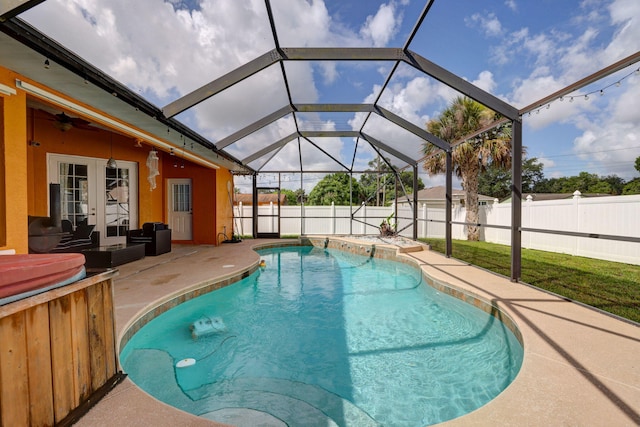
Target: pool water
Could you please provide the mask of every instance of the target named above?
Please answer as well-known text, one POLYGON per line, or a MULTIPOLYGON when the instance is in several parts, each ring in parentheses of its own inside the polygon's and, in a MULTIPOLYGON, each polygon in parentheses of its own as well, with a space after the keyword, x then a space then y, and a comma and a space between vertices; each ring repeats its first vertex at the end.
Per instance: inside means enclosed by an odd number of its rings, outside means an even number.
POLYGON ((521 365, 524 350, 511 331, 496 318, 466 303, 437 291, 424 283, 419 269, 401 263, 354 255, 336 250, 311 247, 288 247, 259 251, 267 266, 239 282, 184 303, 152 320, 133 336, 120 354, 124 370, 137 385, 160 400, 186 411, 217 421, 241 425, 306 426, 421 426, 435 424, 469 413, 493 399, 513 381, 521 365), (192 331, 194 324, 203 325, 213 322, 215 329, 192 331), (177 362, 193 359, 187 367, 176 367, 177 362))

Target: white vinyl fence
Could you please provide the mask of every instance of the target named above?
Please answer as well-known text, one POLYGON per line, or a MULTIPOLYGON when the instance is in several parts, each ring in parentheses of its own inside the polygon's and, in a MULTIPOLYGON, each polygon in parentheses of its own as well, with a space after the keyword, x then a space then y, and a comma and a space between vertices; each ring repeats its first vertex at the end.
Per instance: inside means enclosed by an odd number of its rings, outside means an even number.
MULTIPOLYGON (((582 198, 577 195, 572 199, 545 201, 524 201, 522 205, 522 229, 536 229, 566 232, 586 233, 601 236, 607 235, 640 238, 640 195, 582 198)), ((280 235, 352 235, 378 234, 380 222, 394 212, 395 207, 345 206, 280 206, 280 235), (354 213, 354 221, 350 220, 352 209, 354 213)), ((640 243, 607 239, 570 236, 538 232, 522 231, 522 247, 640 265, 640 243)), ((480 239, 489 242, 510 245, 511 238, 510 229, 494 228, 490 226, 511 226, 511 204, 503 203, 480 207, 480 223, 488 226, 480 228, 480 239)), ((420 205, 418 209, 418 237, 445 238, 445 208, 436 208, 420 205)), ((252 231, 252 206, 240 206, 235 209, 237 233, 250 235, 252 231)), ((408 207, 398 207, 398 229, 410 225, 400 233, 407 237, 413 237, 412 210, 408 207)), ((466 239, 466 227, 455 223, 452 227, 452 239, 466 239)), ((259 224, 261 233, 277 231, 277 221, 271 220, 259 224)), ((465 222, 465 208, 456 207, 452 213, 452 222, 465 222)), ((259 206, 261 215, 277 214, 277 206, 259 206)))

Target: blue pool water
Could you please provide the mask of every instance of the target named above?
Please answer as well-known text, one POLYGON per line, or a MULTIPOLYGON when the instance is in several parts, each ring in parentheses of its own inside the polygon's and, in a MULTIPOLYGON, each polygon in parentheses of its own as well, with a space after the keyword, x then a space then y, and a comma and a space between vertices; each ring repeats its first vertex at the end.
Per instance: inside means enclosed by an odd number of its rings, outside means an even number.
POLYGON ((335 250, 310 247, 290 247, 259 251, 267 266, 235 284, 186 302, 152 320, 133 336, 120 354, 124 370, 137 385, 160 400, 191 413, 223 422, 254 425, 305 426, 421 426, 434 424, 463 415, 485 404, 499 394, 515 377, 521 365, 524 350, 510 330, 494 317, 466 303, 437 291, 424 283, 418 269, 400 263, 354 255, 335 250), (192 324, 205 325, 212 320, 215 327, 207 332, 206 328, 192 331, 192 324), (175 364, 185 359, 194 359, 194 365, 180 368, 175 364))

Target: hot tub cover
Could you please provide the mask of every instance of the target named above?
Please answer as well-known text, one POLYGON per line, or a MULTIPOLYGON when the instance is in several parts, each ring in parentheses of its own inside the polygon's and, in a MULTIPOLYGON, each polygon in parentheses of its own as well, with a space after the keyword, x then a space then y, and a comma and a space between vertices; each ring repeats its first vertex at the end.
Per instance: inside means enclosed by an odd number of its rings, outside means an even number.
POLYGON ((85 258, 83 254, 75 253, 65 254, 30 254, 6 255, 0 256, 0 304, 9 302, 82 279, 86 275, 84 266, 85 258))

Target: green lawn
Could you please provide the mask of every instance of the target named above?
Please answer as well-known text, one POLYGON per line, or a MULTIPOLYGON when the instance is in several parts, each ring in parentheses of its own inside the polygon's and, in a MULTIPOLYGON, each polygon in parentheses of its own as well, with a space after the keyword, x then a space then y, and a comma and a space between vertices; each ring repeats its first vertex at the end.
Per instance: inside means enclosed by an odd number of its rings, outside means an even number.
MULTIPOLYGON (((640 266, 528 249, 522 249, 522 268, 521 281, 640 323, 640 266)), ((510 277, 510 247, 491 243, 454 240, 453 245, 452 257, 503 275, 510 277)), ((420 239, 432 246, 433 250, 444 253, 445 239, 420 239)))

